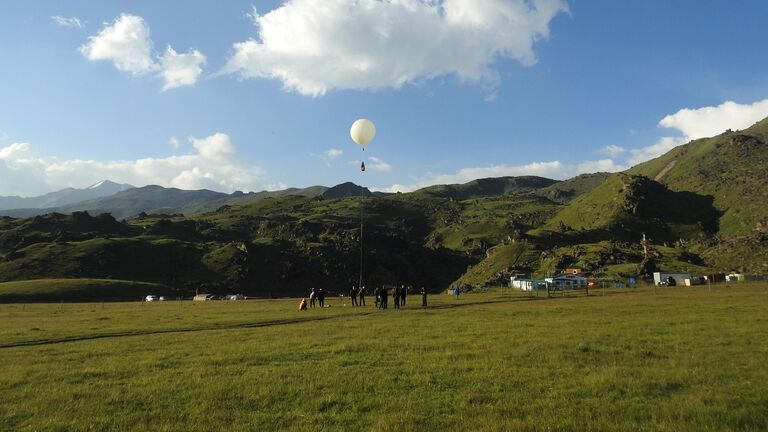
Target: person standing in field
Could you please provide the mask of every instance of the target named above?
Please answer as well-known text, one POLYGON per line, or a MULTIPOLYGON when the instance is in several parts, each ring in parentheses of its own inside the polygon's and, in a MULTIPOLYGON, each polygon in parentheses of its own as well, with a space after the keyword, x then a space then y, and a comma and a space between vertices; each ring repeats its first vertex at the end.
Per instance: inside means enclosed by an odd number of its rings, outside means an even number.
POLYGON ((358 301, 358 305, 361 306, 366 306, 365 301, 365 286, 361 286, 358 293, 359 300, 358 301))
POLYGON ((375 302, 375 306, 376 308, 380 308, 380 288, 378 287, 377 286, 374 290, 375 302))
POLYGON ((314 287, 312 287, 310 293, 309 297, 310 299, 310 307, 314 308, 315 307, 316 297, 316 291, 314 287))
POLYGON ((353 285, 350 291, 350 297, 352 306, 356 306, 358 305, 357 300, 357 288, 353 285))
POLYGON ((408 288, 410 288, 403 285, 401 288, 401 298, 400 302, 401 306, 405 306, 408 288))
POLYGON ((388 295, 388 291, 387 289, 382 287, 380 291, 380 308, 383 309, 387 309, 388 295))
POLYGON ((393 292, 393 296, 394 308, 396 309, 400 309, 400 300, 401 296, 400 289, 399 287, 395 286, 393 292))
POLYGON ((319 307, 323 308, 324 307, 325 293, 321 287, 318 291, 317 296, 319 304, 319 307))
POLYGON ((422 300, 422 307, 425 308, 427 307, 427 292, 424 286, 421 288, 422 300))

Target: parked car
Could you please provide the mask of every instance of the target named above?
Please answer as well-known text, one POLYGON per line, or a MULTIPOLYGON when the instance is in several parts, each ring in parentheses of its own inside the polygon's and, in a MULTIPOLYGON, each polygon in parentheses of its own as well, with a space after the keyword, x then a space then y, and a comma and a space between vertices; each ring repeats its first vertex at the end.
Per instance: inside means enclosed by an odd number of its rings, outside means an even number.
POLYGON ((218 298, 215 294, 211 294, 205 293, 207 294, 200 294, 196 295, 193 299, 193 301, 206 301, 217 300, 218 298))
POLYGON ((148 302, 154 301, 158 301, 161 299, 156 295, 148 295, 145 297, 145 301, 148 302))
POLYGON ((161 301, 165 301, 168 299, 164 296, 160 296, 158 300, 161 301))
POLYGON ((244 300, 247 298, 242 294, 233 294, 225 296, 225 299, 230 300, 244 300))

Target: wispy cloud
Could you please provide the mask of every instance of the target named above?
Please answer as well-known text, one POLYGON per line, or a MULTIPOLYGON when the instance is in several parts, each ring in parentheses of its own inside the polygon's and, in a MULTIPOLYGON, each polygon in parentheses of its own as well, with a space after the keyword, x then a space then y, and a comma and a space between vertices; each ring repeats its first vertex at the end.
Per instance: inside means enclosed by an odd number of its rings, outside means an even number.
POLYGON ((329 149, 324 152, 324 156, 329 160, 332 160, 337 158, 343 155, 343 150, 334 148, 330 149, 329 149))
POLYGON ((626 152, 626 148, 616 145, 608 145, 600 150, 599 152, 607 155, 611 157, 615 157, 620 155, 626 152))
POLYGON ((393 167, 390 164, 383 160, 377 157, 368 157, 369 161, 373 163, 368 164, 368 168, 374 171, 385 172, 391 172, 393 167))
POLYGON ((147 158, 132 160, 101 161, 76 159, 62 160, 54 156, 42 156, 37 154, 30 143, 15 143, 0 148, 0 195, 36 195, 65 187, 83 187, 105 179, 137 185, 155 184, 186 189, 199 189, 204 188, 228 192, 239 190, 251 191, 263 189, 264 172, 260 167, 247 164, 240 159, 236 148, 227 134, 219 132, 203 138, 190 137, 189 141, 194 150, 191 154, 176 155, 163 158, 147 158))
POLYGON ((56 15, 58 16, 51 16, 51 20, 57 25, 61 27, 76 28, 81 29, 85 27, 85 23, 76 17, 66 17, 56 15))

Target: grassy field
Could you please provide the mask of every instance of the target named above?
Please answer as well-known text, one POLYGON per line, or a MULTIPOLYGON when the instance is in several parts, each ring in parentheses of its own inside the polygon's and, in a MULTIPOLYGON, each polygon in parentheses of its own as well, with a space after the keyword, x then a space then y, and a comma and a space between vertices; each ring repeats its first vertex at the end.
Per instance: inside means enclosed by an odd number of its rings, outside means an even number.
POLYGON ((712 287, 622 290, 594 291, 592 295, 533 299, 521 293, 491 291, 455 299, 445 295, 431 297, 433 307, 422 311, 415 295, 404 310, 377 311, 369 308, 344 307, 344 299, 330 298, 330 308, 298 312, 294 300, 193 303, 189 302, 0 305, 0 430, 131 430, 176 431, 239 430, 363 430, 402 431, 485 430, 672 430, 768 430, 768 290, 766 285, 732 285, 712 287))

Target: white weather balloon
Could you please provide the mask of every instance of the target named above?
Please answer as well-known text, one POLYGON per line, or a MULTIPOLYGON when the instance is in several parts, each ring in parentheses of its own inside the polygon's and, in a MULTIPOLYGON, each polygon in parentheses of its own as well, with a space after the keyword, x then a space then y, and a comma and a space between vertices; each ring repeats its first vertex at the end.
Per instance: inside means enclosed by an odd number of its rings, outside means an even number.
POLYGON ((363 148, 367 144, 375 137, 376 131, 375 125, 369 119, 357 119, 352 125, 350 131, 351 138, 359 145, 363 148))

